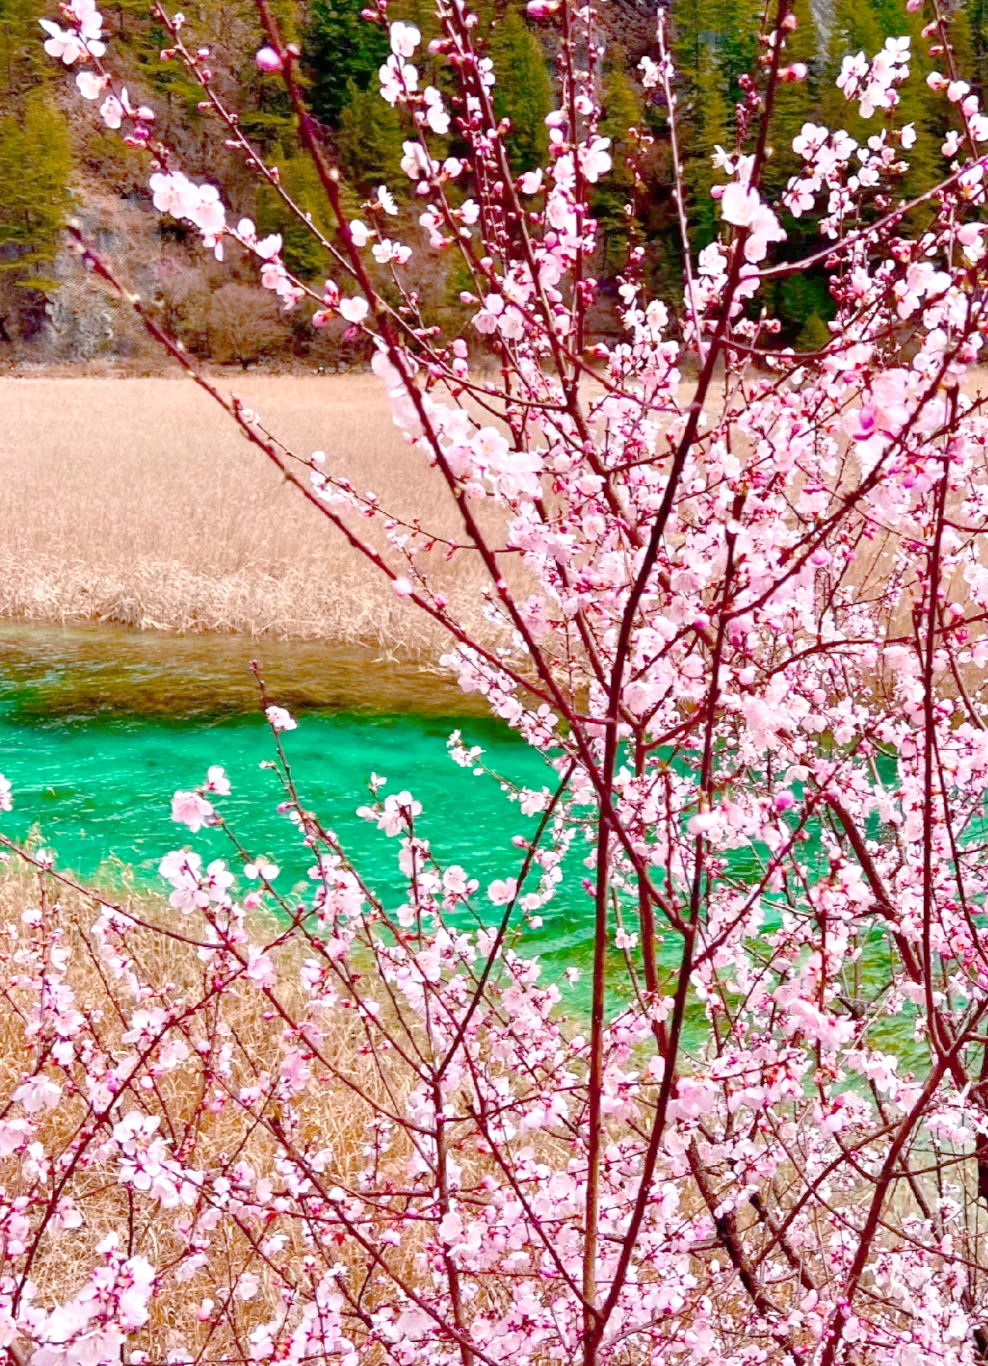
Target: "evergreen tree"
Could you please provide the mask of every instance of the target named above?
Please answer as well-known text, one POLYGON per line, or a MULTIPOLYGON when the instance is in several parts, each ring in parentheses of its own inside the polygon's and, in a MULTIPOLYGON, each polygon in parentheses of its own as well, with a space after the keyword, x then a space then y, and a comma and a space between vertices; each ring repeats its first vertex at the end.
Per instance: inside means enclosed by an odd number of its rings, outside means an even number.
POLYGON ((982 99, 988 86, 988 0, 968 0, 959 8, 955 18, 955 28, 963 28, 963 37, 958 40, 958 46, 963 45, 962 66, 966 76, 982 99))
POLYGON ((763 181, 765 192, 774 197, 782 192, 790 177, 798 173, 802 166, 802 160, 791 148, 804 123, 813 121, 816 112, 818 84, 825 57, 824 43, 818 30, 809 0, 795 0, 791 13, 796 22, 796 28, 788 33, 783 58, 786 65, 801 63, 807 67, 807 78, 794 83, 781 82, 776 90, 769 141, 770 151, 763 181))
POLYGON ((56 282, 45 276, 42 267, 54 261, 73 199, 70 184, 72 161, 66 121, 50 101, 43 88, 25 95, 20 118, 11 114, 0 120, 0 251, 0 274, 21 287, 46 292, 58 286, 56 282))
POLYGON ((363 92, 352 80, 349 86, 349 99, 342 111, 336 137, 336 144, 343 164, 357 188, 366 194, 379 184, 399 185, 401 181, 400 164, 402 153, 403 130, 398 112, 383 101, 376 86, 363 92))
POLYGON ((754 67, 761 7, 753 0, 675 0, 672 10, 673 53, 677 69, 678 97, 676 124, 685 183, 689 195, 692 241, 695 250, 707 244, 719 232, 719 218, 709 188, 721 178, 715 174, 710 159, 717 144, 731 151, 735 141, 735 107, 741 96, 739 78, 754 67))
POLYGON ((39 20, 47 15, 49 7, 38 0, 0 0, 0 107, 10 111, 17 107, 20 99, 28 90, 50 79, 51 61, 44 52, 39 20))
MULTIPOLYGON (((283 239, 283 257, 289 269, 307 279, 325 271, 328 263, 327 255, 319 243, 291 211, 273 188, 264 185, 257 192, 256 222, 260 234, 279 233, 283 239)), ((278 166, 280 185, 327 239, 333 239, 335 228, 317 173, 310 158, 304 154, 297 154, 282 161, 278 166)))
POLYGON ((488 54, 493 61, 497 80, 494 90, 494 106, 497 117, 510 119, 511 129, 505 141, 514 172, 519 173, 543 164, 547 154, 548 138, 544 121, 552 106, 551 82, 540 44, 517 11, 511 8, 502 20, 491 27, 488 54))
POLYGON ((44 295, 56 289, 58 282, 43 270, 54 261, 73 200, 70 188, 73 165, 67 126, 47 92, 53 78, 52 63, 44 52, 39 20, 49 12, 41 0, 0 0, 0 167, 0 340, 9 341, 26 327, 30 313, 38 313, 44 295))
POLYGON ((722 174, 715 171, 712 156, 716 146, 730 146, 733 142, 728 110, 724 97, 721 71, 712 53, 710 60, 704 63, 696 74, 690 123, 682 130, 687 136, 681 144, 685 185, 689 193, 690 219, 695 249, 701 249, 718 235, 720 228, 719 212, 711 194, 711 187, 723 179, 722 174))
POLYGON ((306 68, 311 84, 309 97, 313 110, 319 117, 335 127, 350 97, 351 85, 361 92, 377 86, 377 70, 387 59, 390 50, 385 28, 360 19, 365 0, 313 0, 309 27, 304 46, 306 68))
POLYGON ((629 129, 641 127, 643 111, 639 95, 626 73, 627 60, 623 50, 617 48, 612 51, 604 71, 602 96, 603 110, 600 133, 611 140, 612 169, 600 184, 593 201, 593 212, 598 222, 602 253, 602 273, 606 276, 608 270, 620 264, 620 257, 628 239, 628 221, 626 206, 634 203, 636 195, 635 175, 628 163, 629 155, 633 155, 636 145, 628 137, 629 129))

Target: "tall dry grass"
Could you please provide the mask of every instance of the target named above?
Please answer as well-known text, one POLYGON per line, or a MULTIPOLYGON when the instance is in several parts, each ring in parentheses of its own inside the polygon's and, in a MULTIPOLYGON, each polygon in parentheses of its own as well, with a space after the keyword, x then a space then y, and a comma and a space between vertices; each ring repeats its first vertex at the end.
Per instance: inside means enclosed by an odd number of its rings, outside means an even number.
MULTIPOLYGON (((0 616, 56 622, 112 622, 136 628, 185 632, 228 632, 373 645, 412 654, 432 653, 449 639, 416 611, 402 608, 382 576, 291 488, 203 392, 178 378, 107 379, 0 378, 0 616)), ((459 540, 462 528, 440 475, 406 444, 392 424, 379 380, 368 375, 340 377, 231 377, 228 383, 298 455, 325 450, 327 473, 349 478, 358 492, 374 491, 384 506, 438 534, 459 540)), ((459 553, 449 562, 436 550, 426 560, 430 578, 468 625, 489 639, 478 590, 487 579, 474 554, 459 553)), ((359 518, 361 531, 380 549, 386 542, 374 525, 359 518)))
MULTIPOLYGON (((188 1042, 202 1047, 202 1058, 155 1074, 153 1087, 133 1086, 97 1135, 104 1140, 123 1115, 134 1110, 160 1118, 162 1134, 182 1136, 183 1160, 200 1171, 230 1171, 243 1162, 281 1187, 277 1164, 284 1152, 267 1127, 236 1102, 241 1087, 253 1085, 284 1049, 285 1021, 258 1006, 258 994, 225 990, 185 1024, 188 1042), (221 1066, 219 1056, 225 1045, 229 1056, 221 1066)), ((241 1344, 249 1332, 277 1312, 285 1286, 308 1286, 317 1263, 360 1261, 360 1247, 314 1244, 305 1218, 289 1216, 266 1224, 251 1217, 227 1222, 195 1273, 184 1277, 162 1274, 139 1345, 159 1362, 178 1344, 215 1359, 238 1354, 229 1333, 235 1321, 241 1344), (228 1319, 198 1324, 193 1312, 204 1299, 231 1303, 228 1319), (231 1296, 240 1276, 248 1270, 259 1278, 259 1290, 249 1303, 231 1296), (285 1236, 285 1245, 273 1256, 261 1256, 258 1243, 275 1231, 285 1236)), ((49 886, 44 914, 47 941, 68 951, 65 980, 105 1058, 131 1056, 134 1042, 125 1038, 131 1011, 211 999, 210 969, 192 946, 148 929, 127 934, 127 970, 115 978, 97 952, 90 929, 97 910, 83 895, 49 886), (143 986, 139 995, 132 994, 132 968, 143 986)), ((188 1254, 189 1205, 163 1206, 120 1183, 115 1163, 95 1142, 65 1187, 82 1219, 80 1227, 65 1231, 51 1226, 41 1239, 30 1270, 39 1303, 65 1302, 80 1289, 98 1258, 96 1246, 113 1233, 129 1255, 145 1256, 161 1272, 188 1254)), ((339 1009, 330 1017, 323 1013, 321 1054, 338 1074, 320 1073, 284 1114, 292 1146, 296 1151, 324 1154, 326 1186, 351 1187, 357 1180, 374 1111, 358 1092, 380 1104, 411 1088, 407 1075, 370 1054, 356 1011, 339 1009)), ((24 920, 25 911, 40 906, 39 881, 17 865, 4 865, 0 879, 0 1114, 8 1116, 12 1091, 52 1042, 31 1025, 38 994, 29 986, 39 937, 24 920)), ((59 1106, 36 1114, 37 1139, 51 1155, 68 1150, 92 1116, 87 1098, 67 1089, 59 1106)), ((31 1166, 18 1155, 0 1156, 0 1181, 9 1199, 25 1193, 39 1224, 48 1192, 31 1181, 31 1166)), ((281 955, 278 997, 291 1015, 305 1020, 305 1002, 297 984, 300 959, 291 947, 281 955)), ((150 923, 175 923, 175 914, 162 900, 147 896, 128 900, 126 906, 150 923)), ((414 1234, 390 1259, 396 1270, 409 1275, 417 1244, 414 1234)), ((399 1136, 390 1155, 398 1175, 409 1155, 399 1136)))
MULTIPOLYGON (((142 630, 259 635, 373 646, 405 655, 432 655, 449 642, 445 631, 397 600, 385 578, 291 487, 202 390, 180 378, 0 378, 0 617, 60 623, 113 623, 142 630)), ((462 542, 463 528, 444 481, 393 427, 380 382, 371 376, 228 376, 219 387, 233 389, 298 456, 325 450, 327 474, 349 479, 358 493, 375 492, 382 507, 442 537, 462 542)), ((459 621, 479 639, 491 644, 497 635, 482 610, 487 577, 474 551, 459 551, 449 561, 440 548, 419 560, 459 621)), ((860 549, 844 583, 866 594, 890 571, 890 552, 881 538, 860 549)), ((388 545, 379 523, 357 517, 357 530, 380 552, 388 545)), ((518 563, 511 558, 504 571, 515 591, 527 592, 518 563)), ((905 595, 894 633, 908 632, 909 595, 905 595)), ((717 382, 707 398, 712 413, 718 413, 725 396, 717 382)), ((497 522, 490 516, 481 521, 497 540, 497 522)), ((986 376, 976 371, 967 387, 973 392, 986 376)), ((402 558, 390 552, 396 572, 404 572, 402 558)), ((684 381, 679 398, 685 404, 692 386, 684 381)))

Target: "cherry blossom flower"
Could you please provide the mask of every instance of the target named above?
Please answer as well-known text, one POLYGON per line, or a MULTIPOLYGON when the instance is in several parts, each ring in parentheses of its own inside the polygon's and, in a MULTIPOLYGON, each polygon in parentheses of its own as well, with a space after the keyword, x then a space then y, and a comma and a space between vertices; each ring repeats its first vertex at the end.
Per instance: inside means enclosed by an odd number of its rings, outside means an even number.
POLYGON ((339 310, 342 317, 347 321, 353 324, 357 324, 363 321, 368 315, 369 307, 366 300, 361 298, 347 298, 340 301, 339 310))
POLYGON ((258 50, 255 56, 255 63, 259 70, 265 73, 277 73, 283 69, 283 60, 275 50, 268 45, 258 50))
POLYGON ((388 215, 393 216, 397 214, 398 210, 393 196, 386 186, 378 186, 376 193, 376 201, 379 205, 388 215))
POLYGON ((382 97, 390 104, 394 106, 416 91, 418 84, 418 72, 414 66, 405 62, 397 55, 392 55, 379 70, 382 97))
POLYGON ((20 1105, 27 1114, 34 1114, 42 1110, 52 1108, 58 1104, 62 1094, 61 1086, 43 1074, 38 1074, 26 1080, 14 1090, 12 1097, 13 1102, 20 1105))
POLYGON ((595 183, 611 169, 612 159, 608 149, 610 145, 610 138, 595 137, 587 144, 579 149, 580 164, 584 175, 591 184, 595 183))
POLYGON ((392 52, 399 57, 410 58, 421 41, 421 35, 419 29, 413 24, 402 22, 395 22, 390 25, 390 44, 392 52))
POLYGON ((172 798, 171 812, 173 821, 186 825, 194 834, 211 821, 214 815, 214 807, 200 793, 189 791, 177 791, 172 798))
POLYGON ((205 791, 223 796, 229 795, 231 790, 230 782, 223 767, 218 765, 213 765, 208 768, 205 791))
POLYGON ((97 100, 107 84, 106 78, 96 73, 85 71, 77 73, 76 84, 82 97, 88 100, 97 100))

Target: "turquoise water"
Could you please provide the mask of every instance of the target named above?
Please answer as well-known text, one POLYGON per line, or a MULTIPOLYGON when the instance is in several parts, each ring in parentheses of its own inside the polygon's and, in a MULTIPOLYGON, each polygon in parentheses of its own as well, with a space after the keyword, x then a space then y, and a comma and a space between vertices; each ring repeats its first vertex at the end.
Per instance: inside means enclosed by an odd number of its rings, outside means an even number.
MULTIPOLYGON (((335 831, 368 880, 392 906, 402 901, 402 881, 395 864, 399 845, 356 816, 372 772, 389 778, 384 794, 410 788, 423 807, 419 828, 442 863, 459 863, 482 884, 518 871, 510 837, 533 832, 537 823, 507 800, 496 781, 456 766, 446 755, 446 736, 460 728, 467 743, 484 747, 484 762, 511 781, 542 788, 553 776, 534 752, 444 678, 375 659, 374 654, 224 638, 174 638, 132 634, 114 629, 68 630, 0 625, 0 770, 14 787, 15 810, 0 817, 0 831, 19 840, 34 831, 62 868, 102 882, 124 877, 141 887, 160 888, 157 866, 163 854, 186 844, 239 865, 223 833, 205 830, 194 836, 170 820, 171 793, 201 784, 211 763, 225 767, 234 791, 216 803, 254 856, 269 855, 282 869, 277 885, 284 894, 304 878, 312 860, 276 808, 283 795, 275 774, 260 765, 274 756, 271 736, 258 708, 258 691, 247 664, 254 655, 262 661, 268 697, 296 712, 299 728, 283 737, 302 802, 335 831)), ((541 953, 547 974, 558 978, 564 965, 589 963, 591 946, 590 907, 579 881, 583 866, 573 858, 560 896, 546 908, 542 929, 526 937, 526 954, 541 953)))

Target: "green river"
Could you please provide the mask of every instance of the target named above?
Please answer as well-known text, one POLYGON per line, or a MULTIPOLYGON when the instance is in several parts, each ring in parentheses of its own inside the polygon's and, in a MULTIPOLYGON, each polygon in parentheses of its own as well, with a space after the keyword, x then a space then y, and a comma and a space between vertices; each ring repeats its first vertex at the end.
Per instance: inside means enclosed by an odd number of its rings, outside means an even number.
MULTIPOLYGON (((354 813, 367 799, 371 772, 387 777, 384 794, 409 788, 424 807, 417 823, 441 863, 458 863, 482 884, 517 873, 521 855, 511 849, 511 836, 534 832, 538 817, 525 818, 492 778, 455 765, 445 752, 449 732, 460 729, 467 744, 483 746, 485 763, 504 778, 540 788, 553 778, 536 753, 447 678, 358 651, 230 637, 160 637, 111 628, 77 629, 30 626, 0 622, 0 770, 13 785, 14 810, 0 815, 0 831, 15 839, 35 838, 53 851, 59 867, 105 888, 167 890, 157 871, 162 855, 188 843, 207 857, 225 856, 236 870, 239 859, 222 831, 205 829, 193 836, 169 817, 172 792, 201 785, 211 764, 225 767, 233 792, 216 802, 252 856, 270 856, 281 868, 277 884, 284 895, 306 878, 312 860, 277 807, 284 794, 275 774, 261 765, 275 754, 248 663, 261 661, 268 698, 294 712, 300 724, 282 738, 301 798, 337 835, 368 881, 391 908, 405 900, 396 860, 399 845, 354 813)), ((580 1015, 588 1008, 593 908, 582 886, 584 849, 576 847, 563 864, 564 879, 538 930, 527 930, 521 951, 542 961, 544 980, 558 981, 567 1007, 580 1015), (578 985, 567 985, 562 970, 573 965, 582 970, 578 985)), ((759 862, 751 850, 732 854, 732 872, 745 880, 755 875, 759 862)), ((865 978, 884 978, 884 963, 863 965, 865 978)), ((481 893, 474 902, 495 920, 501 915, 481 893)), ((615 950, 613 983, 627 982, 615 950)), ((676 963, 677 943, 667 945, 669 968, 676 963)), ((818 846, 815 834, 804 854, 812 861, 818 846)), ((700 1039, 702 1007, 690 1027, 700 1039)), ((886 1043, 901 1053, 901 1038, 886 1043)))
MULTIPOLYGON (((442 863, 459 863, 482 884, 518 871, 510 837, 533 831, 538 818, 525 818, 493 779, 456 766, 446 754, 446 738, 454 728, 484 749, 484 762, 507 778, 541 787, 552 778, 536 754, 447 678, 377 659, 373 653, 230 637, 166 637, 107 628, 75 629, 0 623, 0 770, 13 785, 14 811, 0 817, 0 829, 14 839, 33 835, 54 852, 59 867, 105 885, 123 881, 141 888, 162 888, 156 869, 163 853, 188 843, 205 854, 237 860, 222 832, 205 830, 194 836, 170 820, 171 793, 201 784, 211 763, 224 766, 234 790, 217 804, 254 856, 270 855, 282 870, 277 885, 285 892, 304 878, 312 861, 276 808, 282 794, 276 775, 260 766, 275 753, 248 664, 253 657, 262 662, 268 698, 292 710, 300 725, 283 739, 301 797, 339 837, 365 875, 392 906, 403 898, 396 843, 356 816, 372 772, 389 778, 383 794, 409 788, 424 807, 418 827, 442 863)), ((545 910, 542 930, 527 935, 525 953, 540 953, 546 976, 557 980, 566 965, 588 966, 591 947, 590 905, 580 885, 580 859, 571 856, 562 891, 545 910)))

